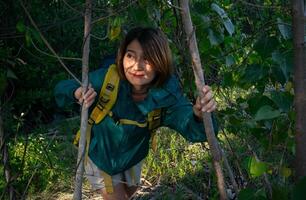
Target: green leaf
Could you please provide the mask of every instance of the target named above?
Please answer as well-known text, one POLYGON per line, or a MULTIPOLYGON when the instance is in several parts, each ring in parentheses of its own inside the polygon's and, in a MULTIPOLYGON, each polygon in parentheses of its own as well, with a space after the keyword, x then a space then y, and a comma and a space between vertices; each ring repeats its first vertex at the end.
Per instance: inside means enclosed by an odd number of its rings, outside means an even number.
POLYGON ((33 35, 33 39, 34 38, 41 44, 43 44, 43 42, 40 35, 38 31, 32 29, 30 30, 32 37, 33 35))
POLYGON ((279 43, 276 37, 272 36, 268 37, 265 36, 267 35, 265 35, 258 39, 254 46, 254 50, 262 57, 262 59, 269 57, 271 57, 272 52, 276 49, 278 48, 279 43))
POLYGON ((284 112, 288 112, 292 106, 293 102, 293 96, 288 92, 272 91, 271 94, 271 99, 279 108, 280 109, 284 112))
POLYGON ((230 87, 234 85, 234 83, 232 73, 228 72, 227 72, 223 74, 223 78, 222 85, 226 87, 230 87))
POLYGON ((208 37, 211 44, 213 46, 219 45, 221 42, 222 41, 221 38, 216 35, 212 29, 209 29, 208 32, 208 37))
POLYGON ((108 36, 110 40, 114 40, 118 38, 121 32, 121 27, 122 21, 120 17, 116 17, 111 23, 111 24, 108 36))
POLYGON ((18 79, 14 72, 9 68, 8 67, 7 73, 7 77, 10 78, 14 79, 18 79))
MULTIPOLYGON (((274 51, 272 54, 272 60, 278 64, 281 70, 282 76, 286 79, 283 81, 287 82, 288 81, 291 74, 292 74, 293 68, 292 59, 292 55, 283 54, 278 51, 274 51)), ((274 73, 275 70, 274 69, 272 73, 274 73)))
POLYGON ((278 28, 280 32, 284 39, 286 39, 286 40, 291 38, 292 37, 292 33, 291 26, 286 24, 279 18, 277 18, 277 20, 278 28))
POLYGON ((293 189, 292 196, 292 200, 304 200, 305 198, 306 182, 306 177, 304 177, 300 179, 298 183, 297 183, 293 189))
POLYGON ((249 161, 249 172, 251 176, 251 177, 256 178, 254 177, 258 177, 262 175, 266 172, 268 168, 266 163, 259 161, 257 161, 253 156, 249 161))
POLYGON ((29 30, 26 30, 25 36, 26 44, 28 47, 31 45, 31 39, 32 41, 31 37, 31 34, 29 30))
POLYGON ((254 119, 255 119, 255 121, 265 120, 272 119, 273 119, 280 116, 281 114, 279 110, 274 110, 271 106, 267 105, 265 105, 261 107, 257 112, 254 119))
POLYGON ((255 83, 257 82, 264 77, 267 73, 267 72, 261 65, 253 64, 252 65, 248 65, 245 69, 241 79, 242 83, 255 83))
POLYGON ((236 63, 235 62, 235 61, 233 56, 229 55, 225 57, 226 61, 226 66, 228 67, 236 63))
POLYGON ((272 105, 270 106, 274 105, 274 103, 271 99, 264 95, 254 94, 254 96, 247 101, 249 108, 249 110, 248 110, 251 115, 255 115, 260 108, 265 105, 272 105))
POLYGON ((23 22, 24 21, 18 21, 18 24, 17 22, 16 27, 17 31, 21 32, 21 33, 25 32, 26 27, 25 26, 23 22))
POLYGON ((204 16, 206 15, 202 16, 201 15, 201 19, 202 19, 204 23, 203 28, 208 28, 211 24, 211 20, 209 16, 204 16))
POLYGON ((213 3, 212 2, 211 7, 212 9, 217 12, 219 16, 220 16, 227 31, 231 36, 233 34, 235 29, 233 24, 225 11, 220 7, 217 4, 213 3))
POLYGON ((290 168, 286 167, 282 167, 280 171, 280 173, 283 177, 287 178, 292 175, 292 170, 290 168))

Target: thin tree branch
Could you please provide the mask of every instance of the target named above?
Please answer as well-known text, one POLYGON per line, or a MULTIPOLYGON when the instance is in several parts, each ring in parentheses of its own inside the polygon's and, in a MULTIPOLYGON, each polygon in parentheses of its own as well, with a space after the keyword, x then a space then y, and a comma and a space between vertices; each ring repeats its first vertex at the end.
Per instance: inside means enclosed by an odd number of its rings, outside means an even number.
MULTIPOLYGON (((180 3, 182 19, 187 38, 189 39, 188 45, 192 60, 192 65, 194 73, 195 79, 196 84, 198 92, 201 98, 203 98, 202 86, 203 88, 205 81, 200 58, 194 30, 191 19, 189 7, 189 0, 181 0, 180 3)), ((213 160, 213 163, 217 178, 217 184, 220 195, 220 199, 223 200, 227 199, 227 195, 225 189, 225 185, 223 173, 221 165, 222 159, 222 154, 221 149, 217 140, 214 132, 214 128, 212 122, 211 114, 206 112, 202 112, 203 121, 204 125, 208 143, 210 147, 213 160)))
POLYGON ((166 1, 167 4, 171 7, 176 9, 180 11, 182 11, 182 8, 178 6, 174 5, 172 1, 166 1))
POLYGON ((84 13, 83 12, 76 9, 66 2, 66 0, 62 0, 67 7, 73 11, 83 16, 84 16, 84 13))
POLYGON ((237 195, 238 195, 239 191, 237 183, 235 179, 235 177, 232 169, 228 161, 227 156, 228 155, 226 155, 224 150, 222 150, 224 162, 224 164, 227 169, 229 177, 231 181, 233 187, 236 194, 237 195))
POLYGON ((109 18, 116 15, 121 12, 125 10, 138 1, 136 0, 135 0, 131 2, 125 6, 124 6, 116 11, 115 11, 110 14, 106 16, 99 17, 98 19, 92 21, 91 23, 92 25, 99 22, 109 18))
MULTIPOLYGON (((81 116, 80 138, 79 143, 78 153, 77 166, 78 164, 75 180, 75 188, 74 192, 73 197, 74 200, 81 200, 82 198, 82 179, 84 172, 84 157, 86 149, 86 134, 88 127, 88 108, 83 102, 81 116)), ((89 81, 88 79, 89 63, 90 41, 91 22, 92 14, 92 0, 86 0, 85 8, 84 25, 84 35, 83 44, 82 67, 82 96, 84 96, 86 91, 87 91, 89 81)))
POLYGON ((98 40, 104 41, 104 40, 108 38, 108 37, 107 33, 104 37, 99 37, 93 34, 90 34, 92 37, 98 40))
MULTIPOLYGON (((31 43, 38 52, 40 52, 40 53, 50 57, 57 58, 57 57, 44 51, 43 51, 36 46, 32 39, 31 38, 31 43)), ((82 60, 81 58, 65 57, 61 57, 59 56, 60 59, 65 60, 71 60, 78 61, 82 61, 82 60)))
POLYGON ((41 32, 34 21, 29 12, 23 3, 23 2, 24 1, 20 0, 20 3, 29 19, 36 30, 39 34, 41 38, 48 48, 54 55, 67 72, 81 85, 81 83, 79 79, 73 74, 63 62, 61 59, 53 49, 51 46, 42 34, 41 32))

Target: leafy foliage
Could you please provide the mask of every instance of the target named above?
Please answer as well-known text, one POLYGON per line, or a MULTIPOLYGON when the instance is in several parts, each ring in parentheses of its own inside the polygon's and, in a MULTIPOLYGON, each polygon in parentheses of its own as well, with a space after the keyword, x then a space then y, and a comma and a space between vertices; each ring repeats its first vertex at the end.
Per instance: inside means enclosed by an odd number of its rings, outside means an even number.
MULTIPOLYGON (((291 17, 289 2, 284 0, 269 1, 265 0, 243 1, 214 0, 203 1, 191 0, 192 17, 207 83, 213 87, 220 108, 217 114, 220 127, 220 142, 228 154, 241 190, 237 195, 239 199, 300 199, 302 188, 306 188, 303 180, 293 187, 293 170, 292 159, 295 154, 294 132, 295 114, 293 107, 293 79, 291 17), (266 176, 272 188, 270 192, 265 180, 266 176)), ((51 182, 68 173, 55 170, 69 164, 60 163, 57 156, 66 144, 59 140, 47 141, 51 138, 45 135, 46 130, 42 128, 49 124, 56 127, 63 118, 77 116, 77 110, 70 109, 62 111, 56 107, 53 98, 53 89, 58 80, 70 78, 50 52, 29 20, 19 3, 12 3, 7 1, 0 4, 1 25, 5 33, 0 35, 0 75, 1 115, 4 120, 5 140, 9 147, 13 176, 18 177, 12 181, 21 195, 29 182, 27 194, 39 192, 49 187, 51 182), (38 182, 42 183, 42 187, 34 184, 38 182)), ((92 36, 90 60, 90 69, 99 68, 103 57, 114 54, 121 39, 130 28, 138 25, 160 27, 168 36, 173 55, 176 71, 182 83, 182 88, 191 100, 196 95, 190 59, 186 50, 188 42, 182 32, 179 10, 175 8, 176 1, 146 1, 99 0, 95 2, 93 13, 92 36)), ((83 2, 76 0, 57 1, 53 0, 41 1, 33 0, 26 6, 41 32, 72 72, 80 78, 83 30, 83 2)), ((165 185, 177 184, 177 193, 184 192, 178 180, 183 180, 183 184, 198 194, 202 192, 213 198, 217 196, 217 190, 214 185, 207 186, 206 180, 214 179, 213 175, 208 173, 210 157, 198 145, 190 146, 185 143, 175 144, 177 139, 172 136, 163 138, 157 159, 150 155, 145 173, 149 181, 156 182, 151 174, 161 177, 165 185), (199 190, 192 186, 206 184, 199 190)), ((163 195, 169 199, 169 187, 165 187, 163 195)), ((1 189, 5 190, 5 180, 0 179, 1 189)), ((0 171, 5 169, 1 166, 0 171)))

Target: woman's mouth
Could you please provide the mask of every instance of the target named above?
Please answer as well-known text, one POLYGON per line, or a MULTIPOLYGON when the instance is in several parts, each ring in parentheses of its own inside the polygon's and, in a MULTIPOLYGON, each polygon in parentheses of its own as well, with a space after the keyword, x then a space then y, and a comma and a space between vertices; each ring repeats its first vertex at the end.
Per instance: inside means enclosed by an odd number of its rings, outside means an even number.
POLYGON ((143 78, 145 75, 142 73, 129 73, 134 77, 139 78, 143 78))

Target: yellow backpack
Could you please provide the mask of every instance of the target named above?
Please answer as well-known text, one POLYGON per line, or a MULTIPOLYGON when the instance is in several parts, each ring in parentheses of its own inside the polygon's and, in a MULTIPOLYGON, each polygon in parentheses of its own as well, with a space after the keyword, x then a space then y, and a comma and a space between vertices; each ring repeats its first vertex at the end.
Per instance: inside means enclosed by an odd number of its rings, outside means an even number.
MULTIPOLYGON (((85 163, 87 162, 89 146, 90 142, 91 134, 91 129, 94 124, 97 124, 103 120, 106 115, 112 116, 111 108, 112 108, 116 101, 118 92, 119 82, 119 77, 116 65, 112 63, 109 67, 99 94, 99 99, 88 120, 88 125, 86 133, 86 146, 85 159, 85 163)), ((147 127, 151 133, 151 144, 153 151, 156 151, 157 145, 155 132, 154 130, 159 127, 161 120, 161 109, 157 109, 148 113, 147 122, 143 123, 139 123, 139 122, 127 119, 118 119, 119 123, 124 124, 135 125, 141 127, 147 127)), ((103 177, 106 185, 112 184, 110 176, 104 173, 103 172, 103 177)), ((80 129, 76 135, 73 142, 77 147, 80 137, 80 129)), ((108 193, 112 193, 114 188, 110 187, 106 187, 108 193)))

